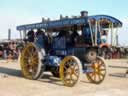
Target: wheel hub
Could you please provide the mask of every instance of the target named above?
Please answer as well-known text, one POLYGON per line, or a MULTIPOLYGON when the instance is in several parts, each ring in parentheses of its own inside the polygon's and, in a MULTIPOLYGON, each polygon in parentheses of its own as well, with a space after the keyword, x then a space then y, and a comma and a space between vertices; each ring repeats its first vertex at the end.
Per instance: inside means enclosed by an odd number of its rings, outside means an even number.
POLYGON ((99 66, 96 62, 96 64, 94 64, 94 68, 96 73, 100 72, 99 71, 99 66))

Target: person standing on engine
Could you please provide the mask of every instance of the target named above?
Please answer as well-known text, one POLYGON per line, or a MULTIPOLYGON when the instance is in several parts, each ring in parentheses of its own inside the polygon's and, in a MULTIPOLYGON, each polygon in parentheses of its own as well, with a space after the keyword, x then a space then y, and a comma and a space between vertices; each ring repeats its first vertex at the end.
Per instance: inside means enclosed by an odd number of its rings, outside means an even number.
POLYGON ((41 57, 42 55, 42 59, 45 59, 43 58, 46 54, 47 48, 47 40, 48 42, 47 37, 44 32, 45 31, 43 31, 40 29, 38 29, 36 33, 36 38, 35 43, 38 48, 39 48, 40 52, 39 53, 41 57))

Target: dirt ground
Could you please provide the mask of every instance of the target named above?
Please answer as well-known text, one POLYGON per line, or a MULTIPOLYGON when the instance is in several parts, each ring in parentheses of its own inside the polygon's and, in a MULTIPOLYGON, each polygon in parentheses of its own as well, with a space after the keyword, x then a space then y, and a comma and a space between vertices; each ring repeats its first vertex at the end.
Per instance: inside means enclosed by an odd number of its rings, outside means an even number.
POLYGON ((17 61, 13 62, 9 62, 1 60, 0 63, 0 96, 128 96, 128 78, 126 77, 125 76, 126 67, 128 67, 128 60, 108 60, 106 61, 107 65, 107 76, 102 84, 98 85, 92 84, 89 82, 88 81, 85 75, 86 74, 83 74, 83 78, 81 79, 80 83, 76 85, 77 86, 71 88, 69 87, 63 86, 62 82, 58 79, 53 77, 52 76, 50 73, 46 73, 45 77, 37 81, 29 80, 25 79, 22 77, 20 67, 17 61))

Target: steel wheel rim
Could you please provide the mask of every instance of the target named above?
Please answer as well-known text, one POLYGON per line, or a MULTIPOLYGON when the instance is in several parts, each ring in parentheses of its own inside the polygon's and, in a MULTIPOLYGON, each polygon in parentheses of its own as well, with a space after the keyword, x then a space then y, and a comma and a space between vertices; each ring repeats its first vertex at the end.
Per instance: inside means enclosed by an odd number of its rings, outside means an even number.
POLYGON ((106 73, 106 67, 104 61, 100 58, 97 57, 96 61, 93 62, 91 66, 91 68, 93 71, 94 72, 87 73, 87 77, 89 80, 90 81, 93 83, 99 84, 100 83, 104 80, 106 73))
POLYGON ((61 70, 60 75, 61 78, 65 86, 69 86, 70 87, 74 86, 77 82, 79 78, 79 73, 80 75, 79 70, 80 70, 79 66, 75 60, 76 59, 74 59, 70 57, 66 57, 68 58, 65 58, 62 62, 60 69, 61 70))
POLYGON ((38 68, 38 63, 39 63, 38 59, 39 59, 37 50, 36 49, 33 45, 31 45, 27 46, 22 52, 21 57, 21 63, 22 71, 24 76, 29 79, 33 79, 34 74, 35 75, 38 68))

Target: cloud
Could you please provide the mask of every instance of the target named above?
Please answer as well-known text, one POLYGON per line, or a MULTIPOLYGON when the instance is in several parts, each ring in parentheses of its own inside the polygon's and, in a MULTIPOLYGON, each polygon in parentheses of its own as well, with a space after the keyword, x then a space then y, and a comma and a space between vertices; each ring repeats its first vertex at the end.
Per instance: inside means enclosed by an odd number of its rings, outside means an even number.
POLYGON ((41 17, 34 17, 30 16, 18 15, 12 14, 14 15, 2 14, 4 15, 0 15, 0 39, 7 39, 8 37, 8 29, 11 29, 11 38, 19 38, 20 36, 19 32, 16 30, 16 26, 24 24, 27 24, 25 23, 29 24, 37 22, 40 22, 41 21, 41 17))
POLYGON ((119 34, 119 42, 122 46, 126 45, 124 46, 128 45, 128 18, 124 18, 120 20, 123 22, 123 27, 119 29, 118 36, 119 34))

